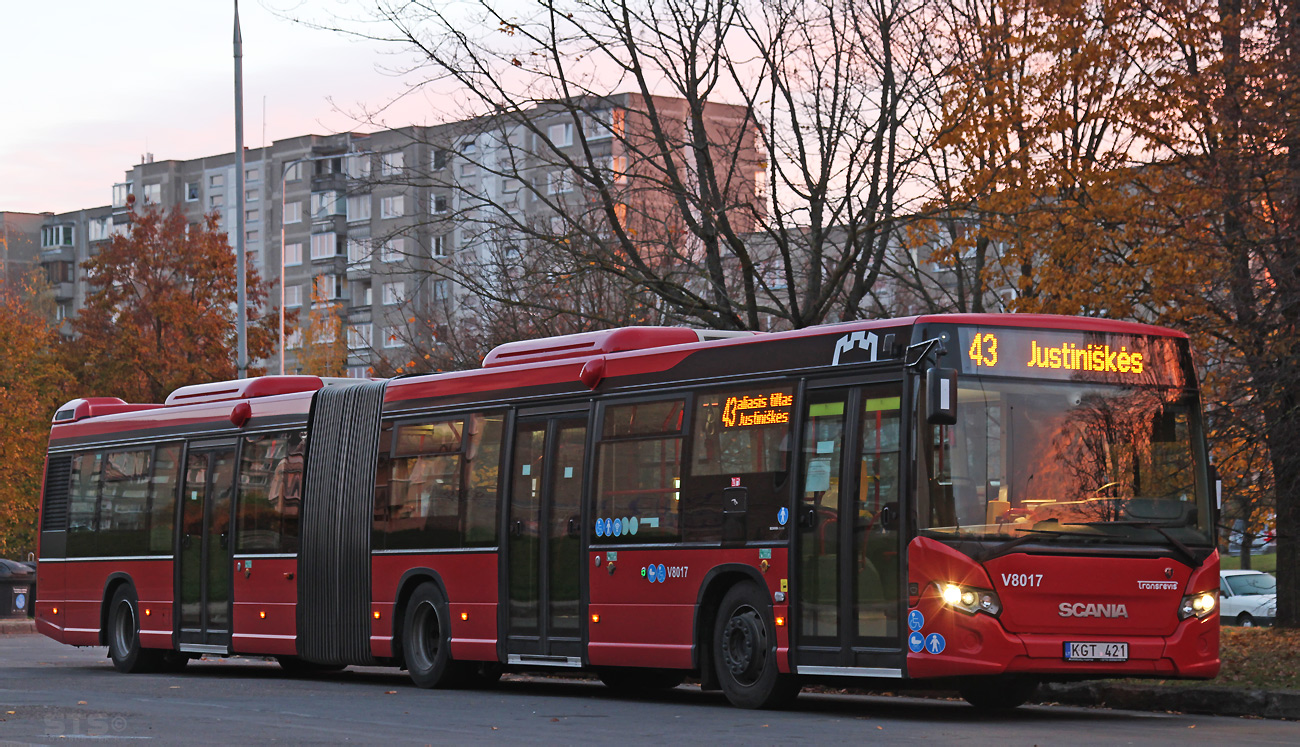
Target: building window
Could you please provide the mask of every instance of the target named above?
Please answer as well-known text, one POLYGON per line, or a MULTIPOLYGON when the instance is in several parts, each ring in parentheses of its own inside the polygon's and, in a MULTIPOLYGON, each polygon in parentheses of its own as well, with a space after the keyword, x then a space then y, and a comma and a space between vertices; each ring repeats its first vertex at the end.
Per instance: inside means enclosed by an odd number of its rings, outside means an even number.
MULTIPOLYGON (((260 231, 257 229, 252 229, 247 231, 246 232, 246 242, 256 242, 260 241, 260 231)), ((250 251, 250 256, 252 253, 250 251)))
POLYGON ((405 293, 405 284, 402 282, 384 282, 382 288, 383 305, 396 305, 403 302, 405 293))
POLYGON ((371 219, 371 195, 367 194, 350 196, 347 199, 346 208, 347 220, 351 222, 367 220, 371 219))
POLYGON ((548 194, 562 194, 572 192, 572 184, 570 179, 565 172, 552 172, 548 174, 548 194))
POLYGON ((381 175, 386 176, 400 175, 402 171, 404 162, 403 154, 400 150, 387 153, 381 154, 381 175))
POLYGON ((754 173, 755 193, 755 198, 757 202, 764 204, 766 203, 768 192, 768 175, 766 171, 758 171, 754 173))
POLYGON ((365 179, 369 177, 371 172, 371 163, 369 154, 361 154, 359 155, 351 155, 346 158, 346 172, 349 177, 356 179, 365 179))
POLYGON ((326 274, 314 277, 314 291, 316 299, 329 300, 336 300, 342 298, 344 280, 342 276, 326 274))
POLYGON ((88 241, 98 241, 108 239, 111 234, 112 228, 112 221, 111 217, 91 219, 88 224, 88 241))
POLYGON ((132 190, 132 182, 122 183, 114 184, 112 190, 112 207, 125 207, 132 190))
POLYGON ((42 248, 46 248, 66 246, 72 246, 74 238, 74 226, 70 225, 62 225, 58 226, 46 226, 42 228, 41 237, 41 244, 42 248))
POLYGON ((303 247, 301 243, 289 243, 284 246, 283 254, 283 258, 285 266, 301 265, 303 260, 303 247))
POLYGON ((443 301, 447 299, 449 295, 450 282, 445 279, 440 279, 432 282, 431 290, 433 300, 443 301))
POLYGON ((152 204, 156 205, 161 204, 161 184, 145 184, 143 190, 143 199, 146 204, 152 204))
POLYGON ((564 123, 551 125, 547 129, 547 136, 552 145, 559 147, 567 146, 572 144, 572 123, 564 123))
POLYGON ((431 168, 436 171, 445 168, 447 160, 447 151, 440 148, 436 148, 432 151, 431 158, 431 168))
POLYGON ((381 198, 381 218, 394 218, 404 215, 404 195, 397 195, 381 198))
POLYGON ((384 348, 397 348, 402 347, 402 342, 397 328, 393 327, 384 327, 383 331, 384 335, 384 348))
POLYGON ((254 223, 260 221, 260 211, 257 209, 249 209, 245 211, 245 219, 247 223, 254 223))
POLYGON ((613 134, 613 110, 607 110, 591 111, 584 119, 584 130, 587 140, 609 139, 613 134))
POLYGON ((246 182, 251 183, 258 182, 260 179, 260 171, 256 168, 249 168, 245 170, 245 178, 246 182))
POLYGON ((372 325, 368 323, 354 325, 349 327, 347 333, 347 343, 350 350, 368 349, 371 347, 372 329, 372 325))
POLYGON ((287 335, 285 344, 287 349, 298 349, 302 347, 302 332, 300 327, 287 335))
POLYGON ((347 256, 349 263, 358 264, 369 260, 369 251, 366 239, 356 238, 349 237, 347 241, 347 256))
POLYGON ((219 208, 224 206, 224 194, 213 194, 209 196, 209 207, 214 209, 219 208))
POLYGON ((260 201, 260 191, 256 189, 249 189, 245 191, 245 203, 254 203, 260 201))
POLYGON ((465 160, 462 160, 460 168, 460 176, 472 176, 477 174, 477 164, 473 162, 465 160))
POLYGON ((370 377, 371 370, 368 366, 362 365, 356 366, 349 366, 347 370, 347 378, 364 379, 370 377))
POLYGON ((405 244, 406 240, 403 236, 384 241, 381 252, 381 261, 387 263, 394 263, 400 261, 405 253, 405 244))
POLYGON ((313 260, 318 259, 325 259, 334 257, 337 253, 337 235, 331 232, 327 233, 313 234, 310 239, 311 245, 311 257, 313 260))
POLYGON ((208 184, 209 188, 220 188, 224 186, 224 174, 218 173, 209 175, 208 184))
POLYGON ((302 203, 299 201, 285 203, 283 222, 285 224, 301 223, 302 219, 302 203))
POLYGON ((303 162, 297 162, 288 167, 289 168, 285 171, 284 182, 296 182, 302 180, 303 166, 303 162))
POLYGON ((302 306, 302 286, 294 285, 284 287, 284 304, 286 308, 294 308, 302 306))
POLYGON ((332 191, 313 193, 311 197, 311 214, 314 220, 322 219, 332 215, 338 215, 344 211, 346 204, 338 199, 338 192, 332 191))
POLYGON ((188 202, 193 202, 199 200, 199 182, 187 182, 185 185, 185 200, 188 202))
POLYGON ((439 235, 434 237, 433 236, 432 251, 432 256, 439 257, 447 256, 447 235, 439 235))
POLYGON ((431 212, 434 214, 444 214, 448 212, 449 208, 448 197, 444 195, 433 195, 431 198, 431 212))

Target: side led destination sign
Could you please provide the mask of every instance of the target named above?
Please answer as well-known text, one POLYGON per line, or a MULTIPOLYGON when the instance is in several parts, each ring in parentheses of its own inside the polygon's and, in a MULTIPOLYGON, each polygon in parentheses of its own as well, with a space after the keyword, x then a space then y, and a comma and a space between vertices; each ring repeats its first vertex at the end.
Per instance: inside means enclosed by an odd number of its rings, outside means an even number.
POLYGON ((722 423, 726 428, 747 427, 782 424, 790 422, 790 414, 793 403, 793 395, 782 392, 772 392, 729 396, 725 401, 722 416, 722 423))
POLYGON ((1185 384, 1177 342, 1174 338, 1071 331, 962 327, 958 331, 962 373, 1086 381, 1101 381, 1178 386, 1185 384))

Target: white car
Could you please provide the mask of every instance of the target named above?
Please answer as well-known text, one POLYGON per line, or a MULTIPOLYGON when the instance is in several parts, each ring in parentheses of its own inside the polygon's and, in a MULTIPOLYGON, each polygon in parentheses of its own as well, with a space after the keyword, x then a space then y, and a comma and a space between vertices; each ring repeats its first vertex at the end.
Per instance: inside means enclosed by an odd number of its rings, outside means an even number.
POLYGON ((1236 624, 1247 627, 1273 624, 1276 613, 1276 579, 1273 575, 1254 570, 1221 570, 1220 607, 1220 619, 1223 624, 1236 624))

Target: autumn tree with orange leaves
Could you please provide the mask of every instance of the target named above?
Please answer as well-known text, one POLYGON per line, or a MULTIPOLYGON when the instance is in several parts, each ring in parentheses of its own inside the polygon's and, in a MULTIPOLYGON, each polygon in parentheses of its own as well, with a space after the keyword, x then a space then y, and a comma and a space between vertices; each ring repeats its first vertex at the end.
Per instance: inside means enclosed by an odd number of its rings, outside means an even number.
POLYGON ((38 289, 32 283, 0 286, 0 410, 5 414, 0 420, 0 557, 23 559, 35 549, 38 503, 44 475, 42 469, 52 416, 59 404, 69 399, 69 376, 57 356, 57 330, 35 303, 38 289))
MULTIPOLYGON (((132 203, 129 233, 115 237, 95 256, 83 264, 91 290, 85 306, 71 324, 76 337, 68 346, 68 365, 79 382, 81 396, 115 396, 133 402, 162 402, 176 387, 236 377, 236 264, 233 252, 215 214, 192 226, 178 208, 166 213, 150 205, 140 211, 132 203)), ((274 354, 278 331, 277 309, 264 307, 268 289, 251 262, 247 271, 248 352, 252 361, 274 354)), ((252 368, 253 376, 263 372, 252 368)))

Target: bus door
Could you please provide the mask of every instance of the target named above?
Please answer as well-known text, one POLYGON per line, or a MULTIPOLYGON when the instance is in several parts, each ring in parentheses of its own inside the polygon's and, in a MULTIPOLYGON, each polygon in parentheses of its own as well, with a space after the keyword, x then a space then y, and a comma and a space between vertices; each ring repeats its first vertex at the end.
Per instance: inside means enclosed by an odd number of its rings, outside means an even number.
POLYGON ((901 677, 905 658, 905 641, 900 619, 905 598, 899 593, 904 581, 902 565, 904 537, 900 507, 901 382, 845 388, 809 389, 804 408, 801 476, 797 506, 799 529, 796 580, 796 667, 800 674, 840 676, 901 677))
POLYGON ((507 555, 504 580, 507 662, 563 666, 580 666, 583 628, 580 605, 582 522, 580 513, 583 490, 586 436, 588 417, 586 411, 521 417, 516 422, 511 463, 510 503, 507 515, 507 555))
POLYGON ((183 651, 210 653, 228 653, 231 640, 232 509, 237 461, 237 444, 233 441, 191 444, 188 452, 181 506, 176 597, 179 601, 179 648, 183 651))

